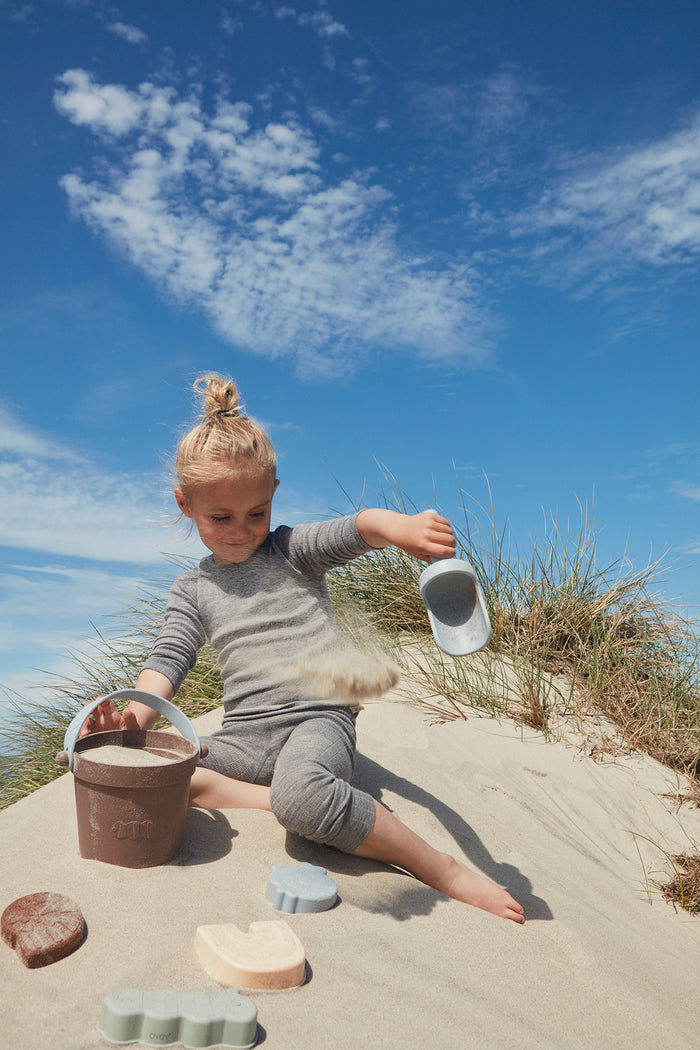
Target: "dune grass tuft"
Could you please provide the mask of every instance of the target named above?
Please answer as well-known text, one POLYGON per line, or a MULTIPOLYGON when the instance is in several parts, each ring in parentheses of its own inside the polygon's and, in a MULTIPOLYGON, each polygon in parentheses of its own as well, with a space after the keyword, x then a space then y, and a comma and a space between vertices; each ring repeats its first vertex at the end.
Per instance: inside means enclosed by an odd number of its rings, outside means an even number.
POLYGON ((700 915, 700 855, 687 854, 673 855, 669 858, 674 870, 674 877, 667 883, 661 886, 661 891, 665 899, 679 906, 692 914, 700 915))
MULTIPOLYGON (((650 593, 660 574, 660 562, 636 572, 622 558, 601 568, 596 563, 596 530, 588 521, 583 507, 578 531, 562 533, 553 520, 524 559, 511 546, 507 525, 498 529, 493 508, 470 507, 462 490, 463 526, 453 525, 458 541, 457 556, 469 559, 481 581, 494 635, 487 652, 465 660, 445 658, 431 641, 427 616, 417 588, 422 563, 391 547, 334 571, 329 578, 335 605, 359 606, 374 625, 392 639, 405 666, 431 696, 435 717, 464 717, 467 707, 512 717, 547 733, 556 719, 608 719, 616 728, 616 745, 643 751, 690 778, 700 779, 700 646, 692 625, 650 593)), ((382 493, 386 505, 396 510, 412 509, 389 474, 389 495, 382 493)))
MULTIPOLYGON (((132 607, 112 620, 110 635, 98 634, 87 653, 71 653, 82 676, 76 679, 51 679, 50 696, 40 703, 33 703, 16 695, 9 695, 10 709, 0 728, 0 810, 67 772, 55 762, 55 754, 62 749, 66 729, 78 710, 97 696, 132 687, 160 626, 167 594, 167 585, 159 583, 150 591, 142 594, 132 607)), ((178 694, 177 705, 191 719, 217 707, 221 704, 222 684, 213 649, 206 645, 201 651, 196 667, 191 671, 178 694)), ((155 728, 167 727, 167 720, 160 718, 155 728)), ((117 707, 122 708, 126 704, 117 702, 117 707)))

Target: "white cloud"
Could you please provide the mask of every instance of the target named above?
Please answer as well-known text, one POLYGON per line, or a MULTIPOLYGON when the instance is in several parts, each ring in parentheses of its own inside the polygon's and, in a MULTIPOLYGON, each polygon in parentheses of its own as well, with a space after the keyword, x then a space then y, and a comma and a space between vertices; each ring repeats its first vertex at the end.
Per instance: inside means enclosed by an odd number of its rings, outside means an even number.
POLYGON ((319 10, 311 13, 299 11, 295 8, 285 5, 274 8, 275 17, 279 19, 293 18, 299 26, 312 28, 321 38, 326 40, 342 36, 350 36, 349 32, 346 26, 335 19, 326 10, 319 10))
POLYGON ((106 613, 126 608, 147 584, 142 578, 113 574, 93 569, 54 566, 38 568, 30 565, 9 565, 0 574, 0 652, 7 653, 18 647, 28 645, 33 629, 35 637, 49 628, 51 635, 51 649, 63 648, 74 641, 77 630, 81 628, 87 633, 90 622, 102 622, 106 613))
POLYGON ((225 8, 220 8, 220 14, 219 25, 223 32, 229 36, 233 36, 243 28, 243 23, 238 19, 233 17, 225 8))
POLYGON ((700 485, 681 481, 675 481, 671 483, 671 490, 677 495, 695 501, 700 501, 700 485))
POLYGON ((250 105, 219 103, 212 117, 204 112, 196 98, 179 98, 173 90, 144 83, 134 92, 118 85, 100 85, 84 70, 71 70, 61 76, 54 100, 58 110, 76 124, 87 126, 115 151, 109 167, 101 157, 100 176, 92 181, 75 172, 61 180, 74 212, 116 244, 138 266, 179 301, 203 309, 220 333, 237 345, 268 356, 295 355, 301 369, 329 374, 345 368, 366 347, 410 350, 432 360, 455 356, 478 359, 484 352, 484 318, 475 293, 475 277, 466 265, 431 266, 430 261, 411 257, 399 248, 390 215, 391 195, 361 175, 327 185, 320 164, 320 150, 311 133, 294 121, 255 126, 250 105))
MULTIPOLYGON (((7 12, 8 19, 12 22, 19 23, 28 23, 35 12, 35 5, 29 4, 13 4, 7 12)), ((5 5, 2 6, 4 10, 5 5)))
POLYGON ((58 79, 65 89, 54 94, 54 104, 60 113, 76 124, 89 126, 96 131, 106 131, 116 135, 122 135, 135 127, 143 111, 144 105, 141 97, 117 85, 98 86, 90 74, 82 70, 69 70, 58 79))
POLYGON ((153 563, 159 560, 160 552, 172 541, 165 531, 155 523, 164 516, 161 505, 153 494, 154 480, 126 475, 112 476, 104 474, 93 464, 66 465, 61 469, 48 460, 22 457, 0 460, 0 486, 3 492, 3 512, 0 518, 0 545, 19 549, 43 551, 68 556, 115 562, 153 563))
POLYGON ((7 408, 0 406, 0 488, 3 494, 3 511, 0 517, 0 546, 120 563, 156 563, 163 549, 178 545, 175 536, 157 524, 158 520, 168 520, 159 496, 166 485, 154 478, 106 474, 86 456, 65 446, 51 435, 17 420, 7 408))
POLYGON ((696 262, 700 247, 700 115, 685 126, 660 140, 608 153, 576 157, 571 164, 573 172, 544 192, 536 204, 508 220, 513 236, 535 238, 534 247, 542 261, 558 266, 564 258, 569 276, 593 282, 619 273, 621 267, 630 268, 645 264, 658 266, 696 262))
POLYGON ((132 25, 118 21, 107 25, 107 30, 120 37, 130 44, 137 45, 145 44, 148 39, 147 34, 142 30, 132 25))
POLYGON ((375 78, 370 72, 369 61, 365 58, 356 58, 352 60, 350 75, 353 80, 363 88, 363 93, 366 97, 373 91, 376 86, 376 82, 375 78))
POLYGON ((500 135, 519 132, 530 109, 532 99, 541 93, 536 86, 522 77, 514 68, 503 67, 480 84, 476 94, 475 112, 482 131, 500 135))
MULTIPOLYGON (((37 566, 28 563, 5 566, 0 573, 0 716, 6 717, 6 694, 16 694, 32 703, 40 703, 54 695, 58 679, 83 681, 85 672, 81 664, 89 666, 103 664, 105 652, 99 636, 105 637, 118 649, 125 649, 118 637, 130 633, 123 619, 126 610, 134 608, 143 594, 161 591, 167 584, 91 567, 69 567, 56 564, 37 566)), ((178 574, 177 566, 169 565, 167 573, 158 573, 168 580, 178 574)))
POLYGON ((413 83, 408 90, 418 122, 418 128, 432 138, 438 133, 452 136, 456 132, 477 140, 482 150, 486 145, 503 149, 509 138, 531 137, 537 121, 532 112, 533 100, 539 99, 543 93, 539 86, 515 67, 503 64, 490 76, 480 80, 447 82, 442 84, 413 83))
POLYGON ((309 109, 309 115, 314 123, 324 128, 329 131, 334 132, 337 130, 337 120, 329 114, 324 108, 311 106, 309 109))
POLYGON ((50 435, 29 427, 22 422, 6 406, 0 405, 0 456, 14 456, 38 458, 45 461, 63 460, 69 463, 80 464, 84 463, 84 457, 57 441, 50 435))

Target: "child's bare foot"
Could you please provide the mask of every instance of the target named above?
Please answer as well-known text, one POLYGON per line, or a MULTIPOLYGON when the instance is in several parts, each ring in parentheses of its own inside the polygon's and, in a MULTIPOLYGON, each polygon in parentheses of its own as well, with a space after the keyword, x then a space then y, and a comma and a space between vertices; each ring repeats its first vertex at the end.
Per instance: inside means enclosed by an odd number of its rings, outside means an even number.
POLYGON ((400 821, 396 816, 375 801, 375 822, 371 832, 352 854, 381 860, 408 871, 427 885, 458 900, 520 924, 525 922, 523 909, 512 896, 485 876, 466 867, 448 854, 437 851, 400 821))
POLYGON ((507 892, 482 874, 472 871, 445 853, 445 875, 439 879, 440 885, 435 886, 451 897, 523 925, 525 920, 522 906, 507 892))

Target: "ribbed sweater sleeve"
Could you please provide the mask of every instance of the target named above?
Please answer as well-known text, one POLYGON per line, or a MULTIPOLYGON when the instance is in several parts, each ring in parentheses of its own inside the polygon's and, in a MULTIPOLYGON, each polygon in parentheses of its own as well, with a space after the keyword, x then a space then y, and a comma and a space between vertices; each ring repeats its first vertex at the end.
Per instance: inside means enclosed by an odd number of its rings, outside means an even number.
POLYGON ((357 514, 326 521, 299 525, 292 529, 285 527, 276 530, 274 536, 275 543, 291 564, 300 571, 309 576, 320 576, 331 569, 340 566, 372 549, 361 536, 356 524, 357 514))
POLYGON ((198 652, 206 640, 197 602, 197 590, 198 570, 193 570, 178 578, 171 587, 165 613, 163 626, 144 667, 158 671, 169 678, 176 693, 187 674, 195 665, 198 652))

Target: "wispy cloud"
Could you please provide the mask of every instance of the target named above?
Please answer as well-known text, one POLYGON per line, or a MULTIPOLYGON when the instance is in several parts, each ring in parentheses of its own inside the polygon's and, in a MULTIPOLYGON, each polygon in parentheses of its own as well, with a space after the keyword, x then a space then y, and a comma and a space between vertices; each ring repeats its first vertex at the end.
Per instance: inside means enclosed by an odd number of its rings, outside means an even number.
POLYGON ((119 21, 107 25, 108 31, 120 37, 132 45, 141 45, 146 43, 148 39, 147 35, 144 31, 133 25, 119 21))
MULTIPOLYGON (((99 638, 108 636, 111 644, 118 644, 116 636, 127 632, 124 615, 145 591, 152 593, 166 584, 86 565, 68 567, 54 563, 40 567, 27 563, 5 565, 0 573, 0 710, 3 714, 7 694, 36 704, 50 698, 60 681, 84 679, 84 665, 93 666, 102 661, 104 650, 99 638)), ((171 564, 164 575, 168 580, 177 574, 177 567, 171 564)))
POLYGON ((30 3, 21 4, 13 3, 11 4, 4 4, 0 5, 3 12, 6 13, 9 20, 16 23, 30 23, 35 12, 35 5, 30 3))
POLYGON ((569 160, 570 171, 548 188, 534 205, 507 219, 515 238, 527 238, 542 268, 549 265, 567 280, 586 282, 589 288, 633 268, 645 265, 657 266, 695 264, 700 252, 700 113, 686 125, 659 140, 604 153, 578 156, 569 160))
POLYGON ((61 460, 67 463, 82 464, 86 461, 80 454, 65 446, 51 435, 25 425, 9 408, 0 404, 0 457, 15 457, 36 459, 50 462, 61 460))
POLYGON ((309 106, 309 116, 314 123, 330 132, 336 132, 338 125, 337 120, 324 108, 316 106, 309 106))
POLYGON ((223 32, 228 36, 233 36, 243 28, 243 24, 240 20, 233 17, 229 12, 222 8, 220 12, 220 16, 219 25, 223 32))
POLYGON ((126 475, 106 476, 93 465, 73 466, 66 464, 59 471, 50 461, 33 459, 27 461, 3 459, 0 463, 0 483, 3 489, 3 513, 0 522, 0 546, 113 562, 154 563, 171 540, 156 524, 158 517, 164 518, 162 509, 151 494, 155 487, 153 480, 126 475))
MULTIPOLYGON (((200 557, 207 553, 195 533, 189 537, 185 529, 169 527, 178 513, 167 477, 150 474, 107 473, 88 456, 63 444, 50 433, 25 424, 7 407, 0 404, 0 489, 4 495, 0 520, 0 547, 41 553, 45 557, 56 556, 50 568, 32 567, 32 574, 71 577, 78 571, 70 565, 60 566, 58 556, 121 565, 154 565, 162 561, 163 553, 200 557)), ((327 506, 283 485, 273 507, 275 523, 293 523, 327 514, 327 506)), ((292 423, 269 421, 263 424, 270 435, 298 426, 292 423)))
MULTIPOLYGON (((505 66, 498 69, 494 74, 477 85, 474 109, 474 115, 482 134, 487 135, 520 134, 525 131, 523 124, 530 114, 533 100, 541 97, 542 91, 531 79, 527 79, 513 67, 505 66)), ((526 133, 531 133, 532 120, 528 119, 528 128, 526 133)))
MULTIPOLYGON (((424 139, 429 156, 439 156, 443 172, 454 182, 460 198, 470 201, 470 209, 477 215, 480 229, 485 230, 492 224, 483 193, 498 185, 497 203, 510 198, 542 161, 541 155, 544 149, 545 114, 552 105, 552 99, 533 77, 512 64, 500 64, 489 76, 470 80, 448 80, 442 83, 412 83, 407 90, 415 131, 424 139)), ((541 170, 537 170, 538 185, 541 185, 541 170)))
POLYGON ((367 348, 412 351, 428 359, 483 357, 486 324, 470 266, 458 262, 440 266, 407 254, 398 246, 390 193, 361 173, 334 184, 324 178, 318 144, 310 131, 294 119, 255 126, 253 108, 246 103, 219 102, 212 116, 204 112, 196 95, 181 97, 173 89, 146 82, 134 91, 116 84, 100 84, 85 70, 69 70, 61 78, 53 100, 60 114, 97 134, 111 159, 101 155, 98 175, 91 181, 77 171, 61 180, 74 212, 120 247, 134 263, 180 301, 203 309, 219 332, 237 345, 268 356, 295 355, 301 371, 329 375, 348 368, 367 348))
POLYGON ((326 40, 343 36, 350 36, 349 32, 346 26, 330 15, 325 9, 321 8, 313 12, 304 12, 287 5, 280 5, 274 9, 274 14, 277 19, 293 19, 299 26, 312 28, 321 38, 326 40))
POLYGON ((43 631, 50 628, 52 649, 62 648, 75 640, 76 628, 87 634, 91 620, 101 622, 107 610, 113 611, 120 604, 124 609, 142 587, 146 586, 145 579, 100 571, 96 569, 54 566, 38 568, 30 565, 8 565, 0 574, 0 653, 10 652, 17 646, 31 644, 32 633, 36 647, 41 648, 46 644, 41 639, 43 631))
POLYGON ((166 486, 156 479, 129 475, 108 475, 84 455, 67 447, 47 432, 35 429, 20 421, 6 407, 0 406, 0 483, 3 493, 3 512, 0 518, 0 546, 119 563, 154 563, 172 540, 156 522, 166 518, 158 494, 166 486))
POLYGON ((680 497, 694 501, 700 501, 700 485, 683 481, 675 481, 671 483, 671 490, 680 497))
POLYGON ((375 91, 377 84, 376 78, 370 70, 369 60, 361 57, 352 60, 350 71, 351 79, 362 88, 362 96, 364 100, 368 99, 371 94, 375 91))
POLYGON ((489 76, 478 80, 462 81, 451 80, 441 84, 413 83, 409 89, 409 98, 421 129, 429 136, 459 132, 474 138, 498 140, 502 143, 509 136, 519 137, 530 135, 534 118, 531 114, 533 102, 542 96, 542 89, 533 81, 514 66, 500 66, 489 76))

